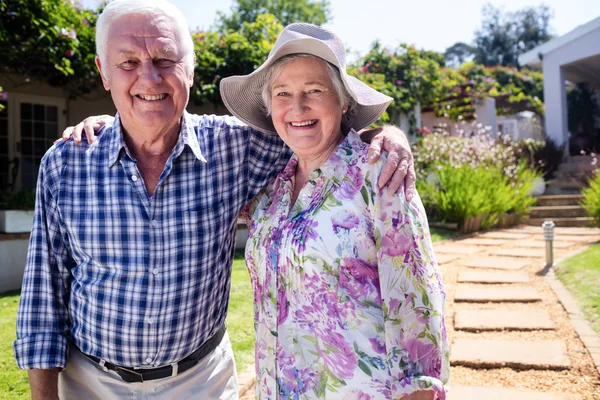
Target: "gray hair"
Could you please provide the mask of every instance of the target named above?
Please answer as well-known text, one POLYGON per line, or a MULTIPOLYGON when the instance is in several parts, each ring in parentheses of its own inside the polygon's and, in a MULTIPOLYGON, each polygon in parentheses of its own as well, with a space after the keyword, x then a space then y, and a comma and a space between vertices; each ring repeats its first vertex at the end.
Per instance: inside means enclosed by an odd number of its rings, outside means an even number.
POLYGON ((338 68, 320 57, 305 53, 293 53, 280 58, 273 63, 266 72, 264 85, 261 94, 265 110, 267 116, 271 114, 272 108, 271 90, 273 82, 280 73, 283 67, 293 60, 300 58, 313 58, 318 60, 325 65, 336 96, 342 108, 347 107, 347 111, 343 114, 341 123, 342 127, 342 131, 345 135, 351 126, 354 113, 354 107, 356 102, 346 88, 343 82, 338 68))
POLYGON ((109 3, 98 18, 96 25, 96 51, 99 58, 103 65, 106 65, 106 60, 108 44, 108 34, 111 23, 129 16, 162 15, 172 20, 178 35, 181 39, 181 45, 183 46, 186 72, 189 74, 194 71, 194 49, 193 42, 186 19, 177 7, 165 0, 116 0, 109 3))

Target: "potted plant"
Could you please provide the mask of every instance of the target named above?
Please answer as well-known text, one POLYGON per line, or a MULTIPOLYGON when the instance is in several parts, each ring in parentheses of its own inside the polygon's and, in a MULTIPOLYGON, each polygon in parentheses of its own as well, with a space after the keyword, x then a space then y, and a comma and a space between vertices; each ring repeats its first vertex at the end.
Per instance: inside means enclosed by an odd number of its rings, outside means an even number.
POLYGON ((0 232, 9 233, 29 233, 32 227, 35 199, 35 191, 8 191, 0 193, 0 232))

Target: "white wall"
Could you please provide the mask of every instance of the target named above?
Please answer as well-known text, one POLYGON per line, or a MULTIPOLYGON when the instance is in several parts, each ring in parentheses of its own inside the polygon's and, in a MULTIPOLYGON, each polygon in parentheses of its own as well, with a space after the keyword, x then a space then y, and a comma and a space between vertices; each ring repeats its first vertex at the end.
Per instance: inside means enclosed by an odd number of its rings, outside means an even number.
POLYGON ((545 121, 546 135, 559 145, 568 143, 567 105, 566 100, 565 77, 561 66, 563 66, 600 54, 600 29, 597 29, 555 50, 544 55, 543 62, 544 84, 545 121))
POLYGON ((28 239, 18 239, 16 240, 0 240, 0 293, 20 289, 22 282, 24 268, 25 268, 28 244, 28 239))

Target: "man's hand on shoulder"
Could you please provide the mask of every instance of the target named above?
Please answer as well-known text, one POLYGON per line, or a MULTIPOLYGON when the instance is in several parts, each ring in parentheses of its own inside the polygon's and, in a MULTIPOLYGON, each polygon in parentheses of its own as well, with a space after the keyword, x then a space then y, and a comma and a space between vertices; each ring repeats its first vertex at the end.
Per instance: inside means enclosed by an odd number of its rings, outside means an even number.
POLYGON ((414 160, 407 137, 399 128, 391 125, 384 125, 386 126, 361 131, 361 137, 363 141, 370 142, 369 155, 369 162, 372 163, 378 160, 382 149, 388 151, 388 156, 381 175, 378 182, 380 188, 388 184, 388 191, 391 195, 396 192, 404 181, 404 186, 405 196, 408 201, 412 200, 416 191, 415 185, 416 179, 414 168, 414 160))

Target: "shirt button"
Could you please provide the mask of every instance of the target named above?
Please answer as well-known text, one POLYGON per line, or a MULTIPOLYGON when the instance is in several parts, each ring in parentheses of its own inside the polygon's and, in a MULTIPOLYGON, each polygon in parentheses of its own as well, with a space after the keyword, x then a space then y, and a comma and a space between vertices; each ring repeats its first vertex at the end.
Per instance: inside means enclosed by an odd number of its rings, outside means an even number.
POLYGON ((131 177, 132 181, 136 182, 138 179, 139 178, 135 175, 132 175, 131 177))
POLYGON ((156 227, 158 224, 159 223, 155 220, 152 220, 151 222, 152 226, 156 227))
POLYGON ((156 275, 159 273, 159 269, 158 268, 154 268, 152 271, 153 274, 156 275))
POLYGON ((152 358, 149 357, 145 359, 146 363, 150 364, 152 362, 152 358))
POLYGON ((147 321, 148 324, 152 324, 154 322, 154 318, 153 317, 149 317, 147 320, 147 321))

